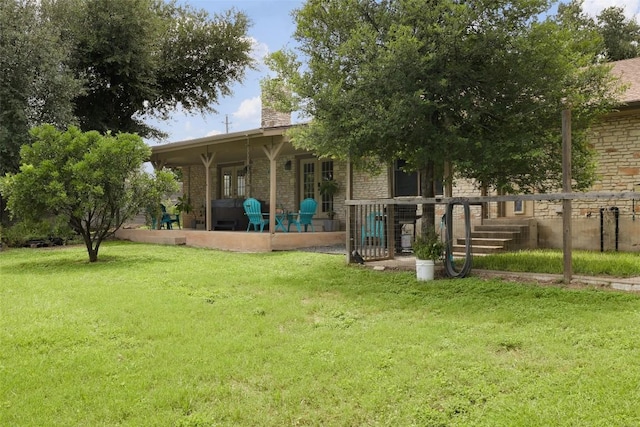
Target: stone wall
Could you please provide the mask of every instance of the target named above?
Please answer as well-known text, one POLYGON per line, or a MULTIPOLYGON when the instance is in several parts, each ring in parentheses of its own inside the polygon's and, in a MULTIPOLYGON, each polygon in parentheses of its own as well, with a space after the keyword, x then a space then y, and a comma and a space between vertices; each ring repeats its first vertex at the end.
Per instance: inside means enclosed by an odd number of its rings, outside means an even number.
MULTIPOLYGON (((597 180, 589 191, 609 191, 613 192, 632 191, 640 191, 640 110, 610 114, 593 128, 590 137, 591 144, 597 153, 597 180)), ((636 219, 635 215, 640 215, 639 203, 631 200, 575 200, 572 205, 572 242, 575 249, 599 250, 601 242, 600 211, 602 208, 602 242, 605 250, 613 250, 615 246, 615 228, 611 208, 615 206, 619 210, 618 235, 619 250, 628 251, 640 251, 640 217, 636 219)), ((562 246, 562 203, 536 201, 535 206, 535 216, 539 224, 539 247, 557 248, 562 246)))
POLYGON ((355 200, 385 198, 391 197, 391 189, 389 185, 389 171, 385 169, 378 174, 371 174, 366 172, 354 170, 353 172, 352 187, 352 198, 355 200))
MULTIPOLYGON (((183 194, 189 197, 193 208, 193 212, 189 214, 184 214, 184 224, 190 225, 193 219, 197 219, 204 222, 206 195, 205 170, 203 165, 191 165, 182 168, 183 176, 183 194)), ((212 171, 211 176, 213 184, 213 194, 215 197, 217 185, 217 175, 212 171)))

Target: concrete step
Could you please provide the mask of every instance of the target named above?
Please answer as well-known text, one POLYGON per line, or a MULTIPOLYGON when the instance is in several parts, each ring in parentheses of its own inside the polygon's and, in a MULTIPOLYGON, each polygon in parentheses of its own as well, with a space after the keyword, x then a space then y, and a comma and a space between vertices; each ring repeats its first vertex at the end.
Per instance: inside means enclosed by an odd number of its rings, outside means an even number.
POLYGON ((483 224, 504 224, 513 225, 511 224, 529 226, 533 222, 535 222, 535 219, 530 217, 519 218, 513 217, 505 217, 503 218, 491 218, 483 220, 483 224))
POLYGON ((521 233, 527 230, 527 225, 505 224, 483 224, 481 225, 477 225, 474 227, 474 231, 480 231, 501 232, 514 232, 521 233))
MULTIPOLYGON (((471 242, 472 246, 500 246, 506 248, 513 239, 509 238, 481 237, 483 238, 472 237, 471 242)), ((465 238, 458 238, 456 243, 459 245, 465 245, 465 238)))
MULTIPOLYGON (((465 258, 466 256, 465 252, 452 252, 454 259, 456 259, 465 258)), ((472 251, 472 257, 484 257, 490 255, 489 253, 473 253, 472 251)))
POLYGON ((521 233, 514 231, 479 231, 475 230, 471 232, 471 238, 495 238, 514 239, 518 237, 521 233))
MULTIPOLYGON (((471 251, 473 255, 480 254, 488 254, 499 253, 504 251, 504 247, 497 245, 472 245, 471 251)), ((465 245, 454 244, 452 247, 452 253, 458 253, 465 254, 465 245)))

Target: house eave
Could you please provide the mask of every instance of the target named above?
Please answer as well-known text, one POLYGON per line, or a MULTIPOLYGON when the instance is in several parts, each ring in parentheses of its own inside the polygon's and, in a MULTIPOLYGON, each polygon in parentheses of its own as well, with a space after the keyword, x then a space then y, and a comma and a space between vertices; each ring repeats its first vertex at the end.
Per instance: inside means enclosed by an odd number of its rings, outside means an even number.
POLYGON ((195 139, 186 140, 153 146, 151 147, 152 155, 187 149, 193 149, 201 147, 214 146, 260 136, 264 135, 264 129, 259 128, 244 131, 231 133, 214 135, 195 139))

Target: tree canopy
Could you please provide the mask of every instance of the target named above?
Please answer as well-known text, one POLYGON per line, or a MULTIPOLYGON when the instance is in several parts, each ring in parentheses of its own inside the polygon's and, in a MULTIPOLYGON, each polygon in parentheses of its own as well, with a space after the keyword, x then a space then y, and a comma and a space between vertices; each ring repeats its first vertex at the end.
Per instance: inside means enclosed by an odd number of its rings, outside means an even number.
POLYGON ((614 6, 603 9, 594 19, 583 12, 583 0, 573 0, 569 3, 561 3, 558 7, 558 19, 564 24, 573 27, 578 33, 591 32, 600 37, 599 54, 608 61, 615 61, 633 58, 640 56, 640 26, 634 18, 627 19, 622 8, 614 6))
POLYGON ((614 61, 632 58, 640 56, 640 27, 635 19, 626 19, 622 8, 616 7, 610 7, 602 11, 597 18, 599 31, 602 37, 605 48, 605 53, 609 61, 614 61))
POLYGON ((54 20, 68 29, 62 35, 72 46, 69 62, 77 77, 84 82, 85 92, 74 99, 76 113, 82 130, 135 132, 144 137, 159 136, 161 132, 148 126, 143 120, 146 115, 164 118, 177 107, 189 112, 211 112, 221 96, 230 94, 232 83, 242 80, 246 68, 252 66, 251 41, 247 35, 249 20, 243 13, 233 10, 211 16, 206 11, 180 5, 176 1, 146 0, 50 0, 49 8, 54 20))
POLYGON ((138 135, 124 133, 103 135, 96 131, 82 133, 76 126, 59 132, 53 125, 43 125, 32 130, 33 143, 22 147, 20 172, 0 178, 0 189, 8 201, 8 207, 12 214, 23 219, 37 221, 50 216, 64 218, 75 232, 82 236, 91 262, 97 261, 100 244, 142 209, 154 203, 159 205, 159 194, 174 191, 177 186, 172 173, 158 170, 154 178, 142 170, 142 164, 150 154, 150 149, 138 135))
MULTIPOLYGON (((177 108, 193 113, 211 112, 222 96, 230 94, 232 83, 243 80, 246 67, 252 67, 251 41, 247 34, 250 23, 243 13, 233 10, 213 15, 170 0, 0 0, 0 175, 18 172, 20 147, 30 142, 29 129, 46 122, 62 129, 75 123, 84 131, 136 133, 143 137, 162 137, 163 133, 144 122, 151 117, 165 119, 177 108)), ((4 221, 4 199, 0 196, 0 219, 4 221)))
MULTIPOLYGON (((299 108, 312 119, 308 126, 299 128, 293 135, 293 144, 313 150, 321 155, 352 160, 364 167, 385 164, 391 159, 404 159, 414 169, 427 170, 427 179, 440 175, 442 165, 449 161, 459 177, 474 179, 482 185, 508 191, 546 191, 559 185, 561 178, 561 111, 566 108, 574 110, 573 173, 578 189, 589 185, 593 177, 593 157, 584 134, 590 122, 616 102, 616 87, 607 67, 597 63, 598 38, 594 33, 565 25, 552 17, 539 18, 551 5, 545 0, 484 0, 471 2, 452 0, 343 0, 331 1, 309 0, 296 14, 298 51, 277 51, 268 60, 278 76, 265 82, 265 88, 273 93, 279 107, 299 108), (273 88, 282 84, 288 89, 277 93, 273 88)), ((423 195, 432 196, 432 187, 425 185, 423 195)))
POLYGON ((73 108, 72 99, 80 93, 80 85, 65 62, 69 53, 69 46, 62 42, 59 27, 46 20, 41 19, 39 13, 39 3, 35 0, 18 1, 14 0, 0 0, 0 176, 18 170, 20 147, 29 142, 29 130, 33 125, 45 122, 61 126, 73 123, 73 108))
POLYGON ((176 108, 195 113, 213 111, 221 96, 230 94, 232 83, 243 80, 246 68, 254 65, 250 55, 251 41, 247 35, 249 20, 243 13, 233 10, 211 16, 204 11, 177 4, 175 0, 0 0, 0 175, 18 170, 20 147, 29 142, 29 128, 45 123, 55 124, 60 129, 75 123, 84 131, 89 130, 137 133, 144 137, 160 137, 162 133, 143 122, 148 117, 168 118, 168 114, 176 108))

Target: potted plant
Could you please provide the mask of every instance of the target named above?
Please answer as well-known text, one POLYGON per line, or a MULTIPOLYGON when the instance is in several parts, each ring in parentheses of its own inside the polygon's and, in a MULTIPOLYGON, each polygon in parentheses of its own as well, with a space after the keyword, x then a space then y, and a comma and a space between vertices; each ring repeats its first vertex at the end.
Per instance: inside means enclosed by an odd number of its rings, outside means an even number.
POLYGON ((435 262, 442 258, 445 247, 439 236, 433 228, 430 228, 423 236, 419 236, 415 241, 413 245, 413 251, 416 258, 416 269, 417 279, 421 281, 433 280, 434 276, 435 262))
POLYGON ((325 231, 333 231, 337 229, 338 221, 333 219, 336 214, 333 208, 334 199, 334 195, 338 192, 339 188, 338 182, 330 178, 329 179, 325 179, 320 183, 319 190, 320 194, 328 201, 328 206, 327 215, 328 219, 324 220, 323 226, 325 231))

